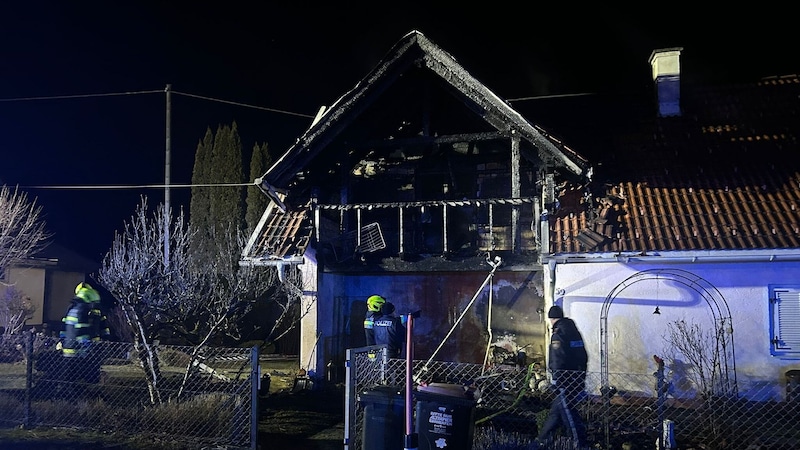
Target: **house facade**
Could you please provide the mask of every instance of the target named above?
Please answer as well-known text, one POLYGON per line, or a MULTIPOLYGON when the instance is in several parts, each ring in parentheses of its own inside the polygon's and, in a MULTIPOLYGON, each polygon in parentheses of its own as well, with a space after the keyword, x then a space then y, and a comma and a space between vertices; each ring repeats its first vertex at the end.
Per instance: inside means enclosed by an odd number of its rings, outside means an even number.
POLYGON ((86 280, 87 275, 97 269, 99 265, 56 243, 52 243, 38 252, 35 256, 11 266, 6 272, 0 285, 0 295, 6 295, 7 289, 16 289, 26 298, 32 308, 32 312, 25 322, 26 329, 32 327, 42 331, 44 323, 48 331, 57 334, 61 326, 61 320, 68 308, 77 284, 86 280))
POLYGON ((786 371, 800 368, 800 278, 800 165, 794 160, 798 151, 800 83, 797 76, 774 77, 730 86, 692 86, 681 80, 680 47, 654 51, 649 61, 653 76, 652 90, 634 94, 563 97, 513 105, 500 99, 421 33, 407 34, 368 75, 330 107, 322 109, 312 125, 260 180, 260 187, 272 200, 239 263, 303 271, 305 304, 314 306, 302 322, 301 359, 318 372, 329 361, 343 361, 345 348, 362 346, 365 298, 378 293, 396 304, 398 312, 422 311, 414 326, 415 358, 481 363, 492 345, 542 356, 548 344, 544 313, 553 304, 561 305, 582 331, 590 352, 590 370, 601 373, 602 385, 610 372, 652 374, 655 355, 668 360, 679 395, 696 396, 697 387, 685 382, 693 368, 675 344, 708 345, 720 378, 737 386, 739 392, 783 396, 786 371))
POLYGON ((367 297, 377 293, 395 304, 398 313, 422 311, 414 326, 415 358, 481 363, 492 345, 542 355, 544 351, 544 285, 540 257, 548 226, 541 219, 554 202, 555 185, 564 177, 578 181, 588 179, 591 167, 580 155, 527 120, 466 71, 455 59, 415 30, 401 39, 369 74, 328 108, 323 108, 309 128, 263 176, 259 186, 272 200, 247 246, 240 264, 303 272, 305 305, 313 305, 301 325, 301 361, 317 372, 329 362, 343 363, 346 349, 365 345, 363 325, 367 297))
POLYGON ((604 132, 607 144, 594 149, 589 144, 577 147, 595 152, 590 158, 597 164, 593 208, 581 211, 567 194, 563 196, 564 211, 555 211, 550 217, 552 253, 543 259, 546 279, 550 282, 547 303, 559 304, 578 324, 590 349, 590 370, 602 373, 652 373, 657 369, 653 354, 665 359, 677 396, 697 396, 697 386, 689 382, 697 368, 691 361, 701 355, 718 365, 719 377, 735 382, 739 394, 756 399, 785 397, 788 371, 800 369, 800 178, 800 166, 796 161, 800 128, 800 81, 797 76, 769 77, 749 83, 721 86, 693 86, 680 81, 680 49, 665 49, 652 54, 653 90, 643 103, 631 103, 627 115, 619 114, 604 132))

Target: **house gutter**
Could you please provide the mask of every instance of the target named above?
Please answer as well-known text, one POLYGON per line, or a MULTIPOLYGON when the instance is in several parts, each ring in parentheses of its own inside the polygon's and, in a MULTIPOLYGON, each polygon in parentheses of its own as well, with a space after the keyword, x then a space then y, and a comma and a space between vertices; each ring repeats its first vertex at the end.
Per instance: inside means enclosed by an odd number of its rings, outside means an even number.
POLYGON ((595 256, 579 256, 569 255, 549 256, 544 258, 543 262, 549 264, 551 268, 555 264, 589 263, 610 263, 643 264, 649 263, 668 264, 713 263, 724 263, 747 262, 757 263, 762 262, 793 262, 800 261, 800 251, 795 250, 764 252, 760 251, 746 252, 737 251, 733 254, 725 255, 709 252, 701 254, 687 254, 663 256, 658 254, 644 255, 640 253, 630 254, 607 254, 595 256))
POLYGON ((273 266, 276 267, 278 278, 281 283, 285 282, 285 270, 287 266, 300 265, 305 262, 304 257, 300 256, 296 256, 294 257, 281 259, 273 258, 248 258, 240 259, 238 263, 239 267, 269 267, 273 266))

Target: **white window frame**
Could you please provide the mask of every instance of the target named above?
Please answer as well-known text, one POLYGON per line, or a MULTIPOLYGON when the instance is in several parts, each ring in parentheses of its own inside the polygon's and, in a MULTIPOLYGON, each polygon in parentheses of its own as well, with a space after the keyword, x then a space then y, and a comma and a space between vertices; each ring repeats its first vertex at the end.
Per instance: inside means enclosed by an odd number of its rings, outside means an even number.
POLYGON ((800 285, 785 286, 777 285, 769 287, 770 331, 770 353, 774 356, 787 359, 800 359, 800 285))

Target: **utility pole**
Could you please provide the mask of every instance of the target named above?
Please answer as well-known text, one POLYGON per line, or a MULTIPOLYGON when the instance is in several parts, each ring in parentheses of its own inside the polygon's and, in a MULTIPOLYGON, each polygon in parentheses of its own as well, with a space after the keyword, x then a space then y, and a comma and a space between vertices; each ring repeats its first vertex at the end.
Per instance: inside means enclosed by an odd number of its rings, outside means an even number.
POLYGON ((169 228, 171 215, 170 200, 170 194, 171 150, 171 84, 167 84, 165 89, 166 97, 166 131, 165 154, 165 181, 164 204, 164 262, 165 270, 169 267, 170 255, 170 248, 169 244, 170 236, 170 232, 169 228))

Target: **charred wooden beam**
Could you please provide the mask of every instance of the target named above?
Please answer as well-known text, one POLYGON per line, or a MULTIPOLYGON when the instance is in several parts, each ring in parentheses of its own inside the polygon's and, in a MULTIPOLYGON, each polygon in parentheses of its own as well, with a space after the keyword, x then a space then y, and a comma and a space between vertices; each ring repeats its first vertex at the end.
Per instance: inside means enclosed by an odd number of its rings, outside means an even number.
POLYGON ((487 141, 505 139, 509 139, 512 133, 500 132, 482 132, 480 133, 468 133, 433 137, 429 136, 421 136, 412 138, 371 140, 351 145, 352 149, 399 147, 413 147, 417 146, 421 147, 433 145, 463 142, 487 141))

